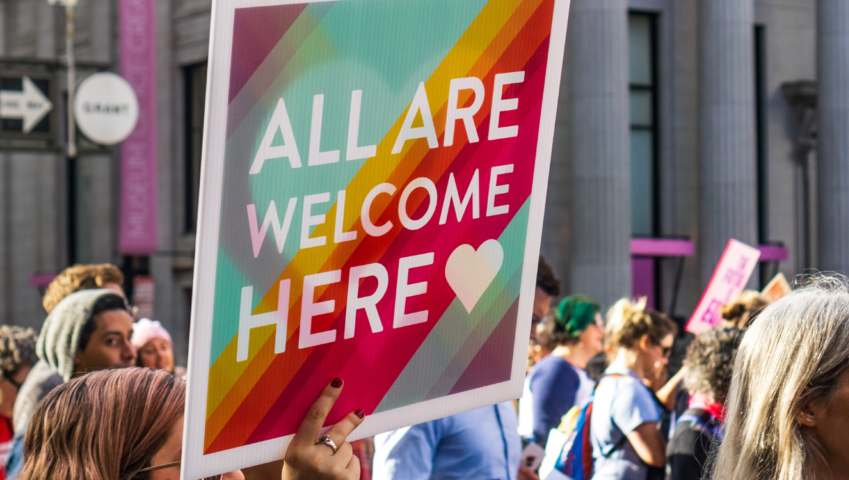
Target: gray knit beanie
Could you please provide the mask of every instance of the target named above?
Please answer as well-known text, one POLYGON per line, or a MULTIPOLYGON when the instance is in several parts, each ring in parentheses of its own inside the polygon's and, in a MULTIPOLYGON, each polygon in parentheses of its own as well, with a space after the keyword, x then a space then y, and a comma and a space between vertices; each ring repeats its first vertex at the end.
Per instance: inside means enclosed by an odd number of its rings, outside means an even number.
POLYGON ((56 305, 46 319, 38 339, 36 350, 38 357, 45 362, 63 377, 66 382, 70 380, 74 373, 74 364, 80 338, 83 328, 90 318, 94 306, 102 298, 109 295, 121 297, 114 290, 106 289, 90 289, 76 292, 69 295, 56 305))

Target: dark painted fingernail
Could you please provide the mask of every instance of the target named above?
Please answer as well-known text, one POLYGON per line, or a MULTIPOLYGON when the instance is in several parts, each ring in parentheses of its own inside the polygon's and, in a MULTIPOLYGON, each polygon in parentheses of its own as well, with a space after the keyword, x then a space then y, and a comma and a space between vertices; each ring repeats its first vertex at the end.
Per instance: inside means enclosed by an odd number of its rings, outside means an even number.
POLYGON ((331 386, 334 388, 339 388, 342 386, 343 382, 341 378, 337 377, 331 382, 331 386))
POLYGON ((357 409, 354 413, 358 418, 363 419, 365 415, 364 411, 361 409, 357 409))

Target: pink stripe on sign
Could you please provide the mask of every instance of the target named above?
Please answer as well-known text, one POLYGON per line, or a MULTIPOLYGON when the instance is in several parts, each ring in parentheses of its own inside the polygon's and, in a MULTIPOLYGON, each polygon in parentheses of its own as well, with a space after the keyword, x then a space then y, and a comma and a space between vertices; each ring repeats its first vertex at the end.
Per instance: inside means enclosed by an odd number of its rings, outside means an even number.
POLYGON ((119 249, 122 254, 145 255, 153 253, 157 248, 157 224, 158 212, 157 189, 157 127, 156 21, 155 0, 120 0, 119 8, 120 36, 120 73, 135 90, 139 105, 139 116, 136 129, 121 145, 121 192, 119 249))

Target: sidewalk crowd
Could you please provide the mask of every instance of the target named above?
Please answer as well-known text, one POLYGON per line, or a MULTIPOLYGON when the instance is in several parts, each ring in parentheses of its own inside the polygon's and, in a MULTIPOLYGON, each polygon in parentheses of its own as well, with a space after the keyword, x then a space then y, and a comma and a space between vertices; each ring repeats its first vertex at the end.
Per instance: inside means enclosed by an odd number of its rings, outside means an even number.
MULTIPOLYGON (((457 479, 538 480, 538 463, 522 454, 533 444, 559 452, 551 478, 608 480, 623 479, 837 479, 848 473, 849 444, 841 437, 849 427, 849 282, 838 276, 814 275, 798 280, 795 291, 772 304, 757 292, 747 291, 721 309, 722 325, 695 336, 685 331, 682 323, 646 307, 645 300, 621 299, 608 309, 580 294, 559 299, 561 287, 550 266, 540 257, 523 398, 400 429, 351 443, 345 439, 366 417, 362 410, 353 411, 327 432, 327 442, 316 442, 327 414, 344 387, 344 379, 334 379, 315 402, 289 446, 283 461, 219 475, 227 479, 457 479)), ((135 318, 122 288, 123 274, 112 265, 78 265, 64 270, 49 286, 42 302, 47 314, 40 332, 13 326, 0 326, 0 479, 178 479, 181 454, 186 369, 174 363, 172 336, 157 320, 135 318)))

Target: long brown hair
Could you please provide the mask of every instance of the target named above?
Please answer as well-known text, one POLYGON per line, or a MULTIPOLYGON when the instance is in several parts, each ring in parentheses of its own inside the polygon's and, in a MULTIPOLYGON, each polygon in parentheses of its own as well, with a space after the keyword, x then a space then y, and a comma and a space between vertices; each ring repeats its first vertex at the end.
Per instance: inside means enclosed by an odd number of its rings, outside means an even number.
POLYGON ((33 416, 25 437, 25 464, 20 479, 113 480, 147 479, 147 473, 138 474, 139 470, 149 466, 152 458, 167 440, 175 424, 183 414, 185 399, 185 383, 170 373, 142 368, 126 368, 91 373, 58 387, 42 401, 33 416))

